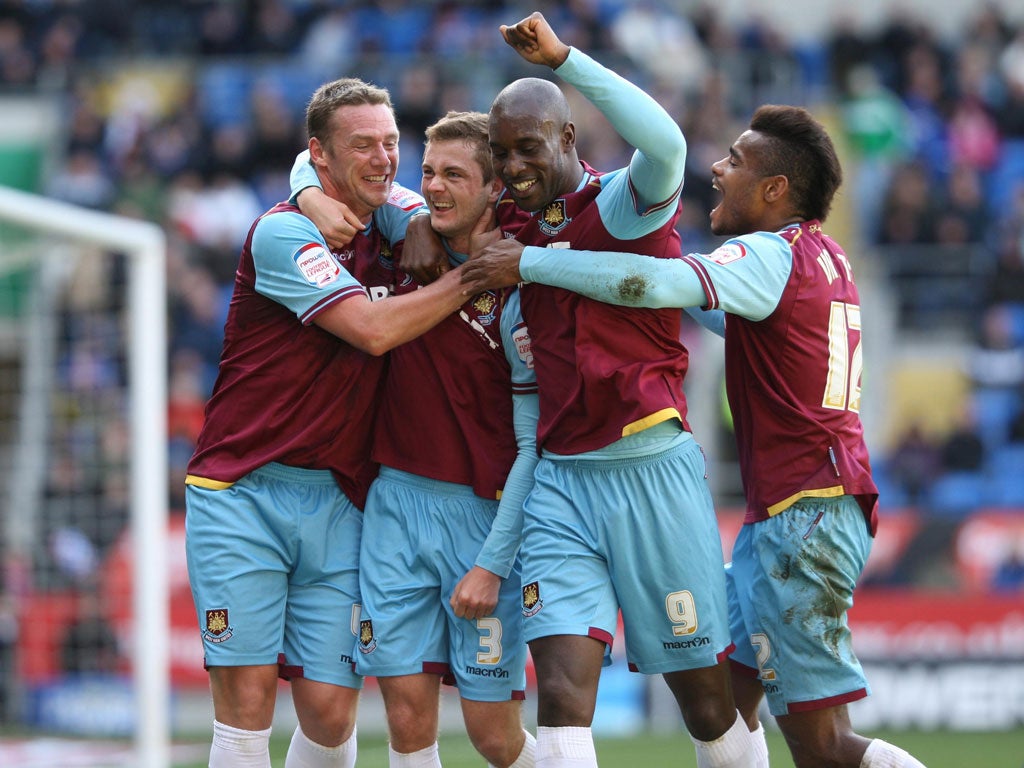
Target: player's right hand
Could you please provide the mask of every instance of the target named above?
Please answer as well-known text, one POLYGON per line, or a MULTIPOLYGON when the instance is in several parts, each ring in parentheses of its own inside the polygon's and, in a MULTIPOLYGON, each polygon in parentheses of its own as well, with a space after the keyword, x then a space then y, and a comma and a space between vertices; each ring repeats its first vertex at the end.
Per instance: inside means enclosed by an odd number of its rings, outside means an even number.
POLYGON ((465 296, 473 296, 482 291, 516 285, 522 280, 519 270, 519 264, 524 245, 518 241, 510 238, 497 240, 484 248, 475 257, 462 264, 462 282, 465 296))
POLYGON ((552 70, 564 63, 571 48, 559 39, 541 12, 535 12, 513 26, 501 25, 500 30, 504 40, 526 60, 532 63, 549 66, 552 70))

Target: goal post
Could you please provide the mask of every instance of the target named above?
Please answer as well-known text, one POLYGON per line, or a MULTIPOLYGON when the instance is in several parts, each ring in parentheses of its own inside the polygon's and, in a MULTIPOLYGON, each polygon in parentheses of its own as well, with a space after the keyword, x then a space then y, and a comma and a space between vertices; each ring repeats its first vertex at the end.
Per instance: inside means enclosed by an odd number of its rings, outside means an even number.
MULTIPOLYGON (((127 259, 127 373, 129 400, 130 448, 129 522, 134 553, 133 598, 134 623, 139 630, 132 645, 132 675, 134 696, 136 764, 142 768, 167 768, 170 764, 170 695, 168 613, 168 560, 165 541, 168 520, 167 355, 166 240, 162 229, 153 223, 95 211, 0 185, 0 220, 43 234, 119 252, 127 259)), ((4 245, 0 241, 0 260, 6 258, 4 245)))

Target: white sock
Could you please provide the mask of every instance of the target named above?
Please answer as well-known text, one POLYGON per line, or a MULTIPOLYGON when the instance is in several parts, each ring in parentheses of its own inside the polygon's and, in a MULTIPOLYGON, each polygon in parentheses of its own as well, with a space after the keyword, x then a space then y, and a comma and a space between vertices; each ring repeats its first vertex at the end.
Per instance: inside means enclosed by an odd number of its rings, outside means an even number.
POLYGON ((594 768, 598 765, 591 727, 546 727, 542 726, 537 729, 535 753, 535 764, 537 768, 594 768))
POLYGON ((904 750, 896 746, 879 739, 875 739, 870 742, 860 764, 861 768, 926 768, 923 764, 904 750))
MULTIPOLYGON (((536 740, 530 732, 524 729, 524 745, 520 753, 516 759, 508 768, 534 768, 536 761, 536 740)), ((488 763, 488 768, 494 768, 496 767, 488 763)))
POLYGON ((351 768, 355 765, 357 753, 357 739, 356 728, 346 741, 335 747, 328 747, 315 743, 305 735, 300 726, 297 725, 292 737, 284 764, 285 768, 351 768))
POLYGON ((736 721, 723 735, 711 741, 701 741, 690 736, 695 746, 698 768, 755 768, 755 754, 751 733, 737 711, 736 721))
POLYGON ((441 763, 439 757, 438 743, 435 741, 432 745, 420 750, 410 753, 398 753, 389 746, 389 768, 441 768, 441 763))
POLYGON ((770 768, 769 755, 763 724, 759 722, 758 727, 755 731, 751 732, 751 737, 755 759, 755 768, 770 768))
POLYGON ((271 730, 249 731, 228 726, 215 720, 208 768, 270 768, 269 741, 271 730))

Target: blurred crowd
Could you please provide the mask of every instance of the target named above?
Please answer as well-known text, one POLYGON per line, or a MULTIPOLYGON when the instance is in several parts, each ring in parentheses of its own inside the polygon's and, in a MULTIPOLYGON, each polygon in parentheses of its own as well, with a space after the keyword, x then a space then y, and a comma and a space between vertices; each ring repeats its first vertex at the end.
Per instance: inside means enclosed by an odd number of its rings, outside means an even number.
MULTIPOLYGON (((974 476, 972 507, 1005 502, 1024 511, 1024 487, 992 488, 1011 447, 1024 450, 1024 28, 991 5, 978 5, 952 40, 940 37, 928 20, 895 6, 883 23, 868 29, 841 17, 817 40, 792 39, 758 13, 727 22, 710 2, 681 12, 679 3, 607 0, 552 2, 270 0, 170 3, 147 0, 0 0, 0 96, 33 94, 56 99, 66 120, 38 191, 69 202, 160 222, 169 234, 171 502, 182 507, 184 471, 216 372, 224 318, 238 252, 253 219, 287 194, 292 159, 305 146, 304 103, 319 83, 348 74, 390 88, 402 135, 401 183, 417 189, 423 129, 450 108, 486 110, 498 89, 515 77, 539 74, 501 46, 497 27, 540 9, 562 36, 654 94, 677 117, 688 139, 689 155, 680 230, 686 248, 701 249, 713 242, 706 222, 712 199, 709 169, 760 102, 804 103, 828 122, 845 156, 844 208, 860 258, 895 264, 904 254, 923 253, 926 269, 969 274, 974 282, 920 291, 903 321, 956 302, 976 310, 977 336, 967 372, 972 388, 956 430, 938 437, 914 426, 886 454, 876 456, 887 504, 961 509, 933 490, 945 476, 974 476)), ((114 314, 121 309, 124 265, 114 260, 103 274, 84 264, 69 283, 60 356, 62 419, 54 428, 43 525, 52 563, 42 578, 58 582, 88 579, 127 519, 127 437, 120 400, 108 394, 124 384, 123 335, 114 314)), ((618 167, 628 160, 627 148, 586 102, 570 95, 584 158, 597 167, 618 167)))

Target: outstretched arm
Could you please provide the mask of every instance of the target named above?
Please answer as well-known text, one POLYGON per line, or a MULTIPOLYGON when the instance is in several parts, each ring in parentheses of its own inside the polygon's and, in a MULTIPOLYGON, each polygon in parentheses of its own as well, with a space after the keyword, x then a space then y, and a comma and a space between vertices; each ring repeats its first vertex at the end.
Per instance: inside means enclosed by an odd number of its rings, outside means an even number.
POLYGON ((777 234, 760 232, 727 242, 710 254, 689 254, 680 259, 660 259, 633 253, 526 247, 506 241, 486 247, 478 257, 463 265, 464 294, 471 295, 485 289, 508 284, 517 275, 524 282, 540 283, 566 289, 597 300, 616 305, 653 308, 704 308, 724 311, 756 322, 765 319, 775 310, 792 271, 792 252, 787 242, 777 234))
POLYGON ((643 90, 595 61, 578 49, 572 48, 560 40, 542 14, 536 12, 512 26, 500 26, 503 37, 526 61, 551 67, 562 78, 574 86, 604 114, 622 138, 638 150, 630 162, 630 179, 640 198, 642 211, 670 200, 681 188, 686 155, 686 142, 678 124, 658 102, 643 90))

